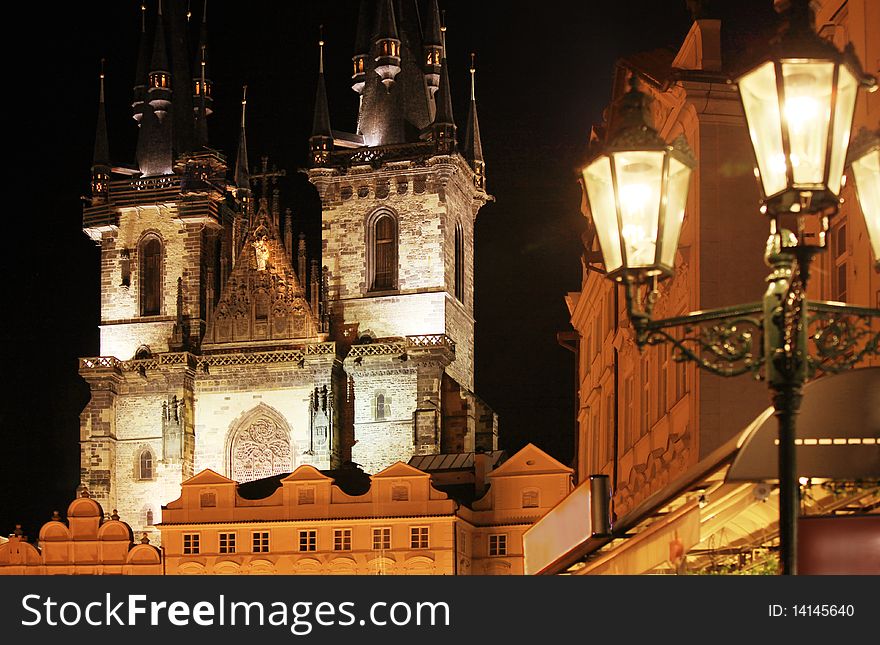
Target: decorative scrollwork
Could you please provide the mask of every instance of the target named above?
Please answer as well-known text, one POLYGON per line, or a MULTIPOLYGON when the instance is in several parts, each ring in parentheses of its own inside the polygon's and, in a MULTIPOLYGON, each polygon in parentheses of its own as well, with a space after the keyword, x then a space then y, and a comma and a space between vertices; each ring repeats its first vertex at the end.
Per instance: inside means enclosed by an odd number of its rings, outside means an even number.
POLYGON ((833 305, 829 303, 810 303, 809 338, 813 341, 816 351, 815 355, 810 356, 810 375, 818 373, 832 374, 847 370, 866 358, 880 356, 880 325, 877 316, 880 312, 833 305))
POLYGON ((673 359, 677 362, 695 362, 700 368, 721 376, 736 376, 752 372, 756 379, 761 377, 760 370, 764 360, 761 338, 762 322, 760 318, 741 316, 728 319, 711 321, 707 324, 701 325, 695 323, 681 325, 682 332, 679 338, 662 327, 648 326, 643 333, 641 344, 655 345, 670 343, 673 347, 673 359))

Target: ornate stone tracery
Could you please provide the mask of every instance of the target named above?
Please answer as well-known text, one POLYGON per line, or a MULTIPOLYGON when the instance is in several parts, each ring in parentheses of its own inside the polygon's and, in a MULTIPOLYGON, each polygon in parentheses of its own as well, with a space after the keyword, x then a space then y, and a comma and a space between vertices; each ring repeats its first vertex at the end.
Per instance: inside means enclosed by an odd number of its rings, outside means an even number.
POLYGON ((229 477, 239 482, 246 482, 278 474, 291 472, 295 466, 292 458, 290 429, 280 414, 268 406, 262 404, 245 416, 231 432, 229 442, 229 460, 228 467, 229 477))

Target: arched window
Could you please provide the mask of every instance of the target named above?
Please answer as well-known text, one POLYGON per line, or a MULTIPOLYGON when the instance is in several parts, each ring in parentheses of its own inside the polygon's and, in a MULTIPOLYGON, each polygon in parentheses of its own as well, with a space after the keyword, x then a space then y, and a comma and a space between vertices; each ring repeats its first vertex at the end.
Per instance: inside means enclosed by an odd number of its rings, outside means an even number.
POLYGON ((154 460, 152 452, 148 449, 144 449, 140 454, 138 466, 138 477, 142 480, 152 480, 154 476, 154 460))
POLYGON ((454 269, 455 273, 454 278, 454 295, 460 301, 464 302, 464 249, 463 234, 461 224, 456 224, 455 231, 454 249, 455 253, 454 262, 455 264, 454 269))
POLYGON ((149 526, 153 525, 154 521, 154 517, 152 509, 148 509, 146 513, 146 525, 149 526))
POLYGON ((376 394, 375 400, 374 417, 376 421, 384 420, 390 418, 391 414, 391 397, 382 392, 376 394))
POLYGON ((143 240, 139 248, 140 288, 140 312, 142 316, 159 315, 161 311, 161 274, 162 246, 160 240, 153 235, 143 240))
POLYGON ((370 290, 389 290, 397 288, 398 245, 397 234, 397 222, 393 215, 383 211, 372 223, 370 233, 372 252, 369 262, 370 283, 370 290))

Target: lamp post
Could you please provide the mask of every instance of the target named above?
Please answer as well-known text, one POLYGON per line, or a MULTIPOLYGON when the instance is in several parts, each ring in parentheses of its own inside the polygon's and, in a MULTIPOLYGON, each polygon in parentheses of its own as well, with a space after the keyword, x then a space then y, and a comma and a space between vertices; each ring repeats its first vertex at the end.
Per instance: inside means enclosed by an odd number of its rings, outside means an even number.
MULTIPOLYGON (((647 122, 644 97, 633 75, 630 90, 622 99, 603 151, 581 171, 608 278, 623 285, 627 311, 638 347, 669 343, 676 361, 693 361, 702 369, 724 377, 750 373, 767 381, 779 427, 780 573, 796 575, 799 490, 795 450, 796 421, 805 381, 817 371, 834 372, 850 368, 866 356, 880 354, 880 332, 871 331, 870 320, 880 316, 880 310, 832 303, 808 302, 805 296, 812 256, 826 246, 829 219, 837 212, 858 86, 876 89, 876 81, 863 73, 850 47, 842 53, 814 33, 808 0, 792 0, 782 29, 767 59, 740 77, 738 85, 756 161, 755 173, 762 195, 761 213, 770 217, 770 233, 764 258, 771 269, 763 301, 658 320, 653 317, 658 281, 674 274, 673 259, 682 225, 690 177, 695 161, 682 137, 667 145, 647 122), (817 346, 813 356, 808 351, 809 339, 817 346), (676 328, 685 330, 681 335, 670 332, 676 328)), ((850 158, 876 256, 877 252, 880 147, 867 147, 862 156, 850 158)))

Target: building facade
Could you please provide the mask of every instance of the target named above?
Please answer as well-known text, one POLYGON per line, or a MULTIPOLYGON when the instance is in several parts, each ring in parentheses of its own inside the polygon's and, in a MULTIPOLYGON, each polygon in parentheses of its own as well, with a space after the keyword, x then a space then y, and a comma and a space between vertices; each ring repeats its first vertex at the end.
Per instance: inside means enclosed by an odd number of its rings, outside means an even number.
POLYGON ((321 55, 310 149, 310 178, 322 201, 322 258, 309 258, 289 208, 283 211, 277 181, 284 171, 267 165, 251 169, 246 142, 246 93, 242 101, 240 142, 234 164, 208 146, 208 122, 213 106, 206 17, 202 13, 196 60, 190 65, 185 3, 172 0, 143 15, 132 115, 139 128, 135 163, 127 166, 110 162, 102 76, 90 200, 83 209, 83 229, 101 248, 101 356, 80 359, 80 373, 89 385, 92 397, 81 415, 81 489, 127 518, 136 532, 146 531, 157 541, 163 504, 175 498, 181 483, 206 468, 241 483, 291 471, 304 464, 331 470, 353 461, 374 473, 414 455, 496 449, 497 417, 473 392, 473 223, 480 206, 488 200, 474 93, 463 138, 453 119, 444 37, 435 0, 421 19, 414 3, 364 2, 359 19, 354 88, 361 95, 358 124, 353 134, 331 129, 321 55))
POLYGON ((118 514, 107 515, 95 500, 84 496, 74 500, 69 506, 64 519, 56 512, 51 520, 41 527, 37 545, 32 544, 18 531, 0 543, 0 575, 163 575, 162 552, 145 537, 134 545, 131 527, 120 520, 118 514))
POLYGON ((463 464, 450 479, 451 469, 427 471, 399 462, 371 476, 353 468, 322 472, 305 464, 286 476, 241 485, 208 469, 183 483, 180 497, 163 508, 162 541, 167 574, 443 575, 514 575, 523 573, 522 533, 570 492, 572 471, 530 443, 508 460, 484 453, 434 455, 434 460, 463 464))
MULTIPOLYGON (((645 347, 640 353, 634 342, 621 290, 602 275, 602 257, 592 224, 587 223, 581 289, 566 296, 575 335, 560 335, 578 357, 579 408, 576 454, 580 498, 589 499, 590 475, 601 474, 610 477, 612 536, 584 534, 573 537, 571 549, 538 558, 531 573, 564 572, 581 574, 749 570, 776 573, 772 554, 778 543, 778 495, 775 470, 754 470, 750 476, 738 475, 737 460, 755 459, 754 435, 775 430, 766 387, 747 374, 725 379, 698 369, 693 362, 675 362, 669 344, 645 347)), ((640 90, 650 97, 652 123, 667 142, 683 135, 699 163, 693 174, 675 262, 676 276, 659 284, 653 315, 659 319, 717 307, 758 301, 765 290, 764 248, 769 231, 767 219, 758 212, 759 192, 753 173, 754 159, 736 87, 727 80, 746 70, 747 46, 761 48, 761 40, 727 39, 740 47, 724 47, 721 22, 706 3, 694 3, 694 22, 679 50, 644 52, 618 62, 608 119, 615 119, 615 107, 631 74, 639 76, 640 90)), ((853 393, 876 391, 876 369, 854 374, 846 396, 836 393, 821 404, 818 383, 809 383, 797 433, 807 445, 847 445, 851 455, 828 454, 820 461, 798 456, 805 474, 803 515, 876 515, 880 496, 876 455, 866 461, 880 439, 880 428, 871 414, 852 414, 852 424, 832 422, 819 411, 835 404, 839 420, 862 408, 864 397, 853 393)), ((815 300, 836 300, 873 308, 880 304, 880 292, 864 224, 852 186, 845 187, 841 209, 831 220, 831 247, 816 258, 808 295, 815 300)), ((827 0, 817 5, 816 28, 841 48, 850 41, 869 74, 880 74, 876 31, 866 27, 879 21, 878 6, 863 0, 827 0)), ((880 122, 877 94, 861 94, 857 100, 853 134, 863 127, 875 130, 880 122)), ((543 530, 565 531, 566 508, 545 517, 543 530)), ((591 139, 599 144, 609 123, 594 128, 591 139)), ((868 356, 862 365, 877 365, 878 358, 868 356)), ((766 454, 775 453, 772 442, 762 447, 766 454)), ((581 209, 590 221, 586 197, 581 209)), ((876 406, 876 394, 865 399, 876 406)))

